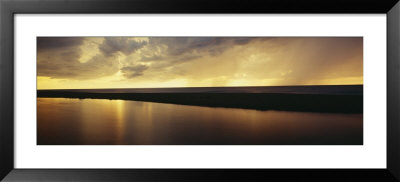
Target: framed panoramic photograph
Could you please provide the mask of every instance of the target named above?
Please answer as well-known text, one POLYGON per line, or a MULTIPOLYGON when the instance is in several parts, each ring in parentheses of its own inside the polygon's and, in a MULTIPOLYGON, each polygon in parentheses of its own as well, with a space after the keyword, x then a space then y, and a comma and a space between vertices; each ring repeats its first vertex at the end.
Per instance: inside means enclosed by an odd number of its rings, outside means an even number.
POLYGON ((296 144, 301 145, 363 145, 363 37, 357 37, 37 37, 37 145, 292 145, 296 144))
POLYGON ((400 6, 397 1, 330 1, 324 2, 258 1, 240 2, 216 1, 171 2, 153 1, 33 1, 1 1, 1 78, 1 126, 1 179, 5 181, 217 181, 235 179, 246 181, 400 181, 399 136, 399 62, 399 28, 400 6))

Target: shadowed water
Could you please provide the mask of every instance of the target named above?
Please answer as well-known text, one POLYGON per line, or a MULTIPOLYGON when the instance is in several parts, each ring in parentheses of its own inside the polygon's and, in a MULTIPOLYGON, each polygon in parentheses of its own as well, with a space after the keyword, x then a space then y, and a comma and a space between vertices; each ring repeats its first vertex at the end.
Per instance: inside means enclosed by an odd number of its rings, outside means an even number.
POLYGON ((302 145, 319 144, 329 145, 334 144, 363 144, 363 114, 347 114, 279 111, 261 111, 248 109, 218 108, 157 103, 133 101, 97 99, 39 98, 37 98, 37 144, 42 145, 62 144, 77 145, 169 145, 179 145, 183 144, 194 145, 213 145, 217 144, 228 145, 289 145, 298 144, 302 145))

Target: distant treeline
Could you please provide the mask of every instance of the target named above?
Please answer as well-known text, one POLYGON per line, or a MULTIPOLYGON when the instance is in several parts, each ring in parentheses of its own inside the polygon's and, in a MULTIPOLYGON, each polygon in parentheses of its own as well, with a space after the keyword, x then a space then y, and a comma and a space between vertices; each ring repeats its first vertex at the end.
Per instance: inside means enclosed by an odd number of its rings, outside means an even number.
POLYGON ((98 93, 74 92, 51 90, 38 90, 37 93, 38 97, 63 98, 94 99, 110 99, 129 100, 153 102, 199 106, 217 107, 250 109, 263 110, 278 110, 295 111, 318 112, 341 113, 363 113, 363 95, 331 95, 309 94, 290 94, 268 93, 98 93))
POLYGON ((340 113, 363 113, 363 95, 332 95, 310 94, 291 94, 269 93, 99 93, 77 92, 54 90, 38 90, 37 93, 38 97, 59 98, 99 99, 110 99, 129 100, 153 102, 200 106, 214 107, 237 108, 263 110, 279 110, 294 111, 317 112, 340 113))

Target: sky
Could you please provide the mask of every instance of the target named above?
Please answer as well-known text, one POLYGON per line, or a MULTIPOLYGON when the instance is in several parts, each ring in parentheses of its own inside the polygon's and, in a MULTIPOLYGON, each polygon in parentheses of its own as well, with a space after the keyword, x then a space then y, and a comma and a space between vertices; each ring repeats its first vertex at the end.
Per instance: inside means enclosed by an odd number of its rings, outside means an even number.
POLYGON ((363 37, 358 37, 37 37, 37 89, 71 89, 94 88, 144 88, 167 87, 198 87, 231 86, 268 86, 291 85, 336 85, 363 84, 363 37))

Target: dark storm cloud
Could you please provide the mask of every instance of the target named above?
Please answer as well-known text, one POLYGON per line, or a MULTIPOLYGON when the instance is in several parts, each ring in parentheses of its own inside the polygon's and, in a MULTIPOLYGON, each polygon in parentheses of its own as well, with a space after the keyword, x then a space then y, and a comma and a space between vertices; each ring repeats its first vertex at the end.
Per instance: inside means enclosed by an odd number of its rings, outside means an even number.
POLYGON ((126 38, 106 37, 101 45, 99 45, 99 50, 105 54, 103 55, 110 56, 116 52, 120 52, 126 55, 128 55, 132 53, 141 48, 147 44, 147 42, 143 41, 129 40, 131 39, 126 38))
POLYGON ((243 45, 248 43, 255 38, 236 38, 235 40, 234 38, 234 43, 239 45, 243 45))
MULTIPOLYGON (((182 72, 182 70, 175 70, 178 65, 192 61, 208 56, 217 56, 221 54, 225 51, 237 45, 243 46, 258 38, 240 37, 149 37, 147 43, 142 50, 136 61, 131 57, 126 59, 124 63, 130 63, 120 70, 124 73, 123 76, 127 78, 132 78, 144 75, 144 70, 151 69, 152 72, 156 71, 168 70, 173 73, 178 72, 182 72), (142 65, 147 62, 152 62, 151 66, 131 66, 134 65, 142 65)), ((125 45, 126 43, 121 40, 113 40, 113 45, 118 43, 125 45)), ((106 54, 112 53, 116 51, 102 51, 106 54)), ((111 44, 111 39, 107 39, 107 44, 111 44)), ((138 48, 143 48, 140 46, 135 46, 138 48)), ((116 45, 112 47, 121 47, 116 45)))
POLYGON ((94 42, 88 38, 47 37, 38 38, 38 76, 48 76, 54 78, 62 78, 87 79, 114 74, 118 71, 119 57, 116 53, 121 53, 128 57, 121 63, 122 68, 120 69, 124 77, 128 78, 132 78, 143 75, 145 70, 151 68, 140 62, 161 62, 152 64, 155 69, 161 69, 174 66, 189 61, 201 58, 208 55, 215 56, 236 45, 243 45, 248 43, 254 38, 243 38, 235 37, 231 38, 225 37, 150 37, 148 41, 138 41, 128 37, 106 37, 102 42, 91 45, 97 46, 98 51, 97 55, 84 62, 80 62, 81 57, 87 54, 87 50, 81 50, 82 46, 86 39, 90 42, 94 42), (133 54, 138 50, 143 48, 147 50, 147 54, 142 53, 137 55, 133 54))
POLYGON ((49 49, 53 49, 71 47, 78 46, 82 44, 83 44, 84 38, 78 37, 38 37, 37 40, 37 48, 38 50, 49 49))
POLYGON ((143 56, 141 57, 141 61, 145 61, 143 62, 150 61, 156 61, 164 59, 166 57, 159 55, 153 55, 151 56, 143 56))
POLYGON ((363 41, 362 37, 353 38, 349 37, 256 37, 150 37, 144 41, 140 41, 127 37, 119 37, 93 38, 69 38, 65 37, 47 38, 39 37, 37 41, 38 49, 37 55, 38 59, 38 75, 54 78, 73 79, 91 79, 116 74, 119 70, 124 78, 130 79, 134 78, 141 79, 153 78, 157 75, 169 75, 168 78, 179 77, 189 77, 195 80, 223 76, 234 79, 235 73, 245 70, 248 75, 258 79, 265 78, 276 78, 283 79, 285 84, 304 84, 313 79, 362 76, 362 61, 363 41))
POLYGON ((38 48, 37 53, 37 72, 38 76, 45 76, 53 78, 74 79, 88 79, 111 75, 118 72, 118 62, 115 61, 115 58, 109 58, 100 53, 92 57, 85 62, 78 61, 85 52, 81 50, 81 46, 86 38, 54 37, 41 37, 37 39, 38 48))
POLYGON ((172 60, 179 61, 187 61, 202 57, 208 55, 212 56, 216 56, 222 53, 226 50, 236 45, 244 45, 250 43, 254 38, 232 37, 149 37, 149 46, 155 48, 163 45, 168 48, 161 58, 160 55, 146 56, 142 57, 142 61, 172 60))
POLYGON ((128 78, 132 78, 140 76, 142 76, 144 71, 148 69, 149 67, 145 65, 138 65, 134 66, 128 66, 121 68, 121 71, 124 76, 124 77, 128 78))
MULTIPOLYGON (((47 76, 53 78, 83 79, 87 79, 96 78, 113 74, 118 71, 118 65, 115 61, 110 59, 106 59, 103 55, 98 54, 90 59, 89 61, 83 63, 79 62, 77 57, 59 56, 61 57, 51 56, 59 61, 55 61, 51 59, 39 58, 42 61, 38 61, 38 76, 47 76), (68 61, 67 58, 71 58, 68 61)), ((67 55, 62 53, 59 55, 67 55)))

